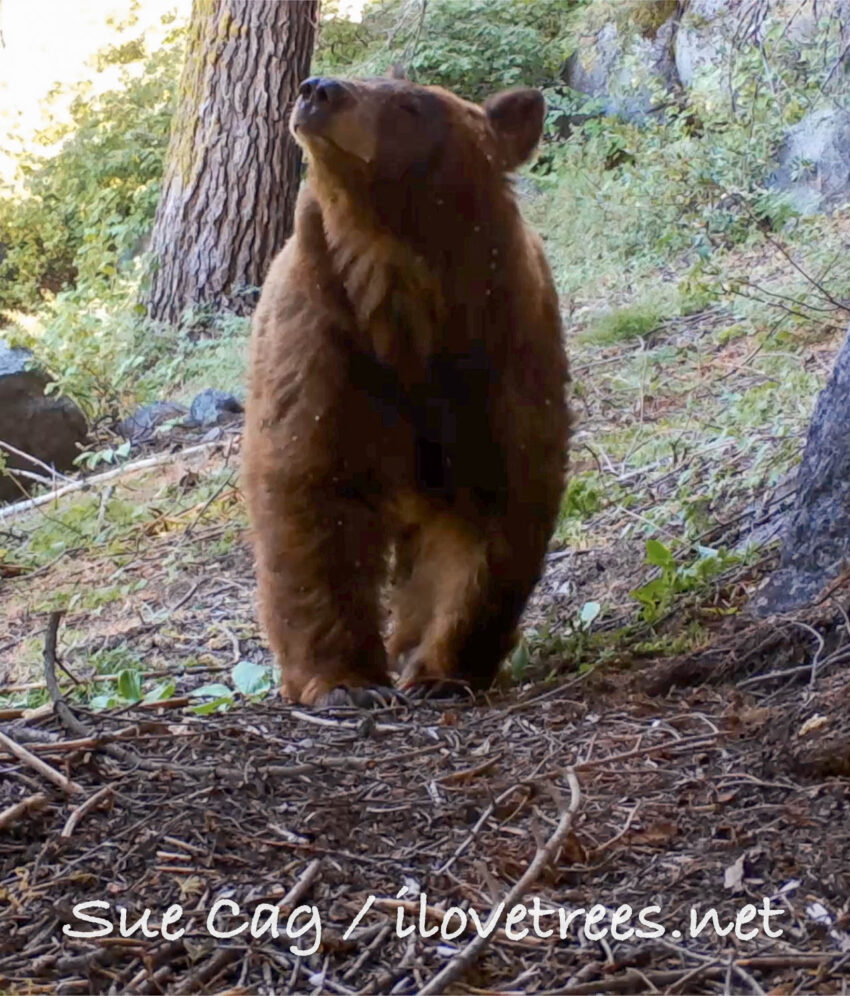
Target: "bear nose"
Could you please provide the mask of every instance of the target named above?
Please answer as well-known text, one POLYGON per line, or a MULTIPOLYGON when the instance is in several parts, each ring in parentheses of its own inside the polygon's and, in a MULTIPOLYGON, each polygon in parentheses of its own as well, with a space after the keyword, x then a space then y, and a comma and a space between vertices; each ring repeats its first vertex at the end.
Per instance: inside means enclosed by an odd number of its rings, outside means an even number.
POLYGON ((340 105, 344 100, 346 91, 342 84, 333 78, 312 77, 303 81, 299 87, 299 95, 305 103, 313 105, 320 105, 324 104, 332 108, 340 105))

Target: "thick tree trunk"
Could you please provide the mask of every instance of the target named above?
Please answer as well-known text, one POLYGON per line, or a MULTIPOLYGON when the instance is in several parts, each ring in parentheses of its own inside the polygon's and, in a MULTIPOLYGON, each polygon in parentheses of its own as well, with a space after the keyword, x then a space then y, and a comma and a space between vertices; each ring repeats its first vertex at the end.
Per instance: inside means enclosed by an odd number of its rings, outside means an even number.
POLYGON ((308 75, 318 13, 318 0, 194 0, 186 57, 161 195, 151 240, 152 273, 144 301, 149 317, 175 323, 187 308, 202 306, 245 313, 251 309, 269 264, 290 233, 300 168, 300 152, 288 133, 288 117, 300 81, 308 75))
POLYGON ((785 528, 779 568, 753 597, 751 607, 756 614, 763 615, 799 609, 814 601, 827 584, 845 569, 850 558, 850 328, 837 357, 829 382, 819 396, 811 422, 802 462, 797 475, 795 504, 785 528))

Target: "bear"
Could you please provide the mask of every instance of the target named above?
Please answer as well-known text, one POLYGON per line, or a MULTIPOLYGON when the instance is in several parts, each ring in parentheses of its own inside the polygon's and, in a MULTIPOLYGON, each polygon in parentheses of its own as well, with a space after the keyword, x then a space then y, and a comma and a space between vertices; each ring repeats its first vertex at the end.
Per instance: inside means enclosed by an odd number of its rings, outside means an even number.
POLYGON ((405 695, 435 688, 486 689, 514 644, 521 613, 542 569, 565 483, 570 416, 566 397, 568 375, 558 298, 540 239, 521 216, 510 173, 531 157, 541 137, 545 108, 540 92, 525 87, 497 93, 479 107, 441 88, 388 78, 361 80, 314 77, 301 83, 289 129, 305 153, 308 173, 297 200, 293 233, 270 267, 253 320, 243 451, 243 484, 253 531, 261 622, 281 670, 283 698, 311 706, 376 704, 395 688, 405 695))

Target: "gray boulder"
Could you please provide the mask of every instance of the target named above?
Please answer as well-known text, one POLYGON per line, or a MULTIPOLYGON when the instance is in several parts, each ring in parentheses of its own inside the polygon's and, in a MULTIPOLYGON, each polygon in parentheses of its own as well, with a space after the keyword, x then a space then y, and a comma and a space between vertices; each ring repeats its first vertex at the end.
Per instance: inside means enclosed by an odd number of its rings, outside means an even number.
POLYGON ((726 62, 731 55, 732 43, 740 26, 740 16, 747 6, 739 0, 690 0, 677 29, 674 48, 676 70, 683 86, 690 87, 699 82, 699 78, 726 62))
POLYGON ((771 181, 772 187, 785 193, 793 207, 801 214, 811 214, 827 212, 850 200, 850 111, 836 107, 827 107, 807 113, 787 134, 778 155, 779 167, 771 181))
MULTIPOLYGON (((13 348, 0 339, 0 440, 60 471, 71 469, 74 461, 86 439, 88 429, 85 416, 73 401, 60 395, 44 393, 50 378, 42 371, 32 367, 32 355, 27 349, 13 348)), ((46 475, 42 468, 16 455, 3 452, 7 472, 0 475, 0 501, 13 500, 22 496, 22 489, 29 490, 33 483, 28 478, 14 475, 16 469, 46 475)))
POLYGON ((640 120, 662 102, 663 94, 678 83, 673 55, 673 40, 676 29, 675 19, 670 17, 652 35, 643 35, 638 30, 624 35, 612 20, 597 31, 582 38, 578 49, 568 60, 563 74, 565 82, 574 90, 603 100, 605 113, 631 120, 640 120))
POLYGON ((779 568, 753 597, 751 608, 758 615, 786 612, 808 605, 850 562, 850 332, 848 332, 827 385, 818 398, 810 426, 802 462, 797 474, 796 497, 784 534, 779 568))
POLYGON ((230 415, 243 413, 244 409, 242 402, 233 395, 216 389, 206 389, 198 394, 192 401, 186 424, 192 424, 206 427, 215 425, 224 420, 230 415))
POLYGON ((116 429, 119 434, 134 445, 139 445, 152 439, 158 427, 171 420, 180 419, 186 415, 187 411, 186 407, 177 403, 169 402, 155 402, 140 407, 117 425, 116 429))

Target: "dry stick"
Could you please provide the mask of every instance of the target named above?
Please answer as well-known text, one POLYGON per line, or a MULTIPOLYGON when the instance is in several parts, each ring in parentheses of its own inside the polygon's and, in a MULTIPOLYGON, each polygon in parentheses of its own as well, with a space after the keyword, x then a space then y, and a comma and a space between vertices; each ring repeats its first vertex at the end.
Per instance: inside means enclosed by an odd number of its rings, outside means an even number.
MULTIPOLYGON (((503 898, 504 908, 510 908, 521 900, 555 856, 571 828, 573 819, 581 800, 580 786, 573 768, 567 768, 566 774, 571 794, 570 804, 563 812, 556 828, 546 843, 538 847, 534 858, 526 871, 503 898)), ((494 935, 492 931, 489 935, 478 935, 456 955, 419 991, 419 996, 433 996, 447 992, 450 986, 457 981, 481 954, 494 935)))
MULTIPOLYGON (((59 688, 55 672, 57 661, 57 638, 59 625, 63 614, 62 610, 50 613, 46 630, 44 654, 45 680, 56 714, 67 730, 78 737, 89 738, 94 736, 91 730, 76 717, 66 702, 59 688)), ((168 770, 181 772, 185 770, 179 766, 164 762, 160 763, 148 760, 114 743, 106 743, 103 748, 106 753, 118 760, 143 770, 153 771, 168 770)))
POLYGON ((67 793, 80 793, 84 791, 82 787, 53 768, 45 762, 17 743, 0 730, 0 746, 4 747, 21 761, 67 793))
MULTIPOLYGON (((335 720, 294 709, 289 713, 293 717, 307 723, 324 727, 346 730, 359 730, 363 718, 349 720, 343 719, 335 720)), ((369 728, 371 733, 384 733, 403 732, 410 728, 401 724, 390 724, 377 722, 369 728)))
MULTIPOLYGON (((643 748, 635 748, 629 751, 598 758, 590 761, 576 763, 572 769, 576 771, 584 771, 635 757, 649 755, 667 750, 680 748, 685 746, 695 748, 703 746, 709 746, 714 743, 717 737, 702 735, 697 735, 643 748)), ((552 777, 548 773, 542 777, 552 777)))
MULTIPOLYGON (((15 447, 4 440, 0 440, 0 449, 17 456, 25 460, 33 465, 41 468, 47 472, 49 476, 48 480, 52 484, 58 477, 67 482, 73 482, 73 479, 57 471, 51 466, 32 455, 15 447)), ((23 472, 16 468, 10 471, 17 476, 23 472)), ((30 476, 28 472, 23 471, 26 476, 30 476)))
POLYGON ((162 453, 130 463, 118 468, 90 477, 81 479, 57 489, 47 494, 10 505, 0 510, 0 520, 37 508, 77 491, 86 490, 115 479, 135 472, 145 470, 220 446, 220 441, 195 445, 173 453, 162 453))
POLYGON ((321 865, 321 859, 315 859, 308 864, 293 886, 277 904, 279 908, 292 908, 300 901, 312 885, 318 875, 321 865))
POLYGON ((36 810, 43 807, 48 801, 47 796, 41 793, 37 793, 28 796, 0 812, 0 830, 4 829, 9 825, 15 822, 19 817, 32 810, 36 810))
POLYGON ((84 816, 99 805, 101 801, 112 796, 113 792, 111 785, 105 785, 88 799, 72 811, 67 820, 59 837, 66 838, 71 838, 77 825, 84 816))
POLYGON ((50 614, 47 623, 43 656, 45 671, 45 682, 56 713, 62 723, 74 736, 87 738, 92 736, 91 731, 81 722, 77 719, 61 694, 55 672, 57 661, 57 643, 59 626, 64 613, 60 611, 55 611, 50 614))
POLYGON ((192 969, 187 975, 181 984, 173 991, 178 994, 209 991, 205 987, 214 977, 242 953, 240 948, 220 948, 206 964, 197 969, 192 969))
POLYGON ((488 759, 479 765, 452 772, 436 779, 437 783, 444 786, 467 782, 479 775, 486 773, 498 763, 503 756, 500 751, 496 755, 488 759))
POLYGON ((456 849, 447 861, 442 864, 437 870, 437 874, 445 873, 463 853, 474 840, 484 823, 494 812, 496 807, 508 798, 518 789, 522 787, 522 783, 517 783, 502 793, 485 808, 467 836, 456 849))

